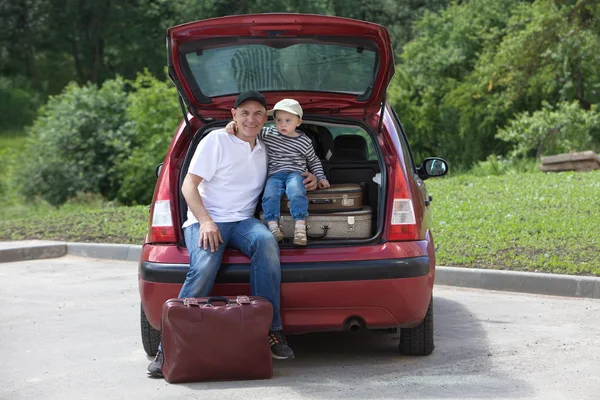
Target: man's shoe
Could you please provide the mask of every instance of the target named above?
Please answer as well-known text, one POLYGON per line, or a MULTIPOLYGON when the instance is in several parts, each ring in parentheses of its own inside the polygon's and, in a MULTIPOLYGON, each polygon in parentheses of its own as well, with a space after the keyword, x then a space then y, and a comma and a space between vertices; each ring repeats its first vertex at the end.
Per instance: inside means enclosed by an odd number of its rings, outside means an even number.
POLYGON ((272 358, 277 359, 293 359, 294 355, 293 351, 287 342, 281 330, 269 332, 269 341, 272 358))
POLYGON ((149 376, 154 377, 163 377, 162 371, 163 359, 163 353, 160 349, 156 355, 155 359, 150 363, 147 369, 148 372, 147 372, 149 376))

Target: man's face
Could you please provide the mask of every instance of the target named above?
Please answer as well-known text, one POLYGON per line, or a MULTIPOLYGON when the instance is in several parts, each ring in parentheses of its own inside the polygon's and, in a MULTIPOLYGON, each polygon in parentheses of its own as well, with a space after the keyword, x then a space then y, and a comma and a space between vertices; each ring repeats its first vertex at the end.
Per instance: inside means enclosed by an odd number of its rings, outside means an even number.
POLYGON ((261 103, 254 101, 246 101, 238 106, 238 107, 231 110, 233 119, 237 124, 237 136, 241 139, 247 141, 253 141, 262 129, 268 117, 266 108, 261 103))

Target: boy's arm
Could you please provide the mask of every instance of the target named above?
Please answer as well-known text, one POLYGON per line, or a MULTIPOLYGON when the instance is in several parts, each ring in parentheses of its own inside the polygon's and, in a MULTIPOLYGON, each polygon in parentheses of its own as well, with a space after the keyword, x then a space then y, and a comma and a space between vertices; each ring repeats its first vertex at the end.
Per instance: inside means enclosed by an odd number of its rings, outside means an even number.
POLYGON ((306 137, 309 144, 306 150, 306 155, 308 167, 310 171, 316 176, 319 181, 327 179, 325 175, 324 170, 320 161, 315 152, 310 139, 306 137))

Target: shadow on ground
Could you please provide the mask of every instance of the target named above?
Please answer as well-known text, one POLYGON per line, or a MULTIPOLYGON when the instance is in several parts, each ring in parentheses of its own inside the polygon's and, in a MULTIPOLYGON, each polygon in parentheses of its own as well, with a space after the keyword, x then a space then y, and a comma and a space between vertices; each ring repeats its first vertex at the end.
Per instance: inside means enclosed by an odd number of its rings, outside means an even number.
POLYGON ((431 356, 419 357, 402 356, 398 351, 399 334, 365 332, 356 334, 339 332, 331 333, 319 333, 291 336, 287 339, 297 355, 294 361, 274 361, 274 379, 263 381, 245 381, 183 384, 191 389, 200 390, 223 388, 286 387, 292 392, 312 398, 349 398, 353 399, 400 398, 422 399, 433 398, 461 399, 468 398, 515 398, 531 395, 533 390, 526 381, 497 372, 491 357, 486 333, 480 321, 463 304, 437 296, 434 303, 436 348, 431 356))

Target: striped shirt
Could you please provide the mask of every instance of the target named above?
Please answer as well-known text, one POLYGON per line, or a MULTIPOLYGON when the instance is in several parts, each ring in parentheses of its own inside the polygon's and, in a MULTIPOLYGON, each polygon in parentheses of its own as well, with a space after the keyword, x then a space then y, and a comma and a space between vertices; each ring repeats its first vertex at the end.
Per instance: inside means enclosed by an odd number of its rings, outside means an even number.
POLYGON ((268 161, 268 176, 284 171, 291 172, 293 171, 304 172, 308 170, 316 176, 318 180, 326 179, 322 165, 319 159, 316 155, 310 138, 300 131, 295 132, 300 135, 296 137, 290 137, 283 135, 273 126, 269 127, 264 127, 258 137, 267 145, 268 161))

